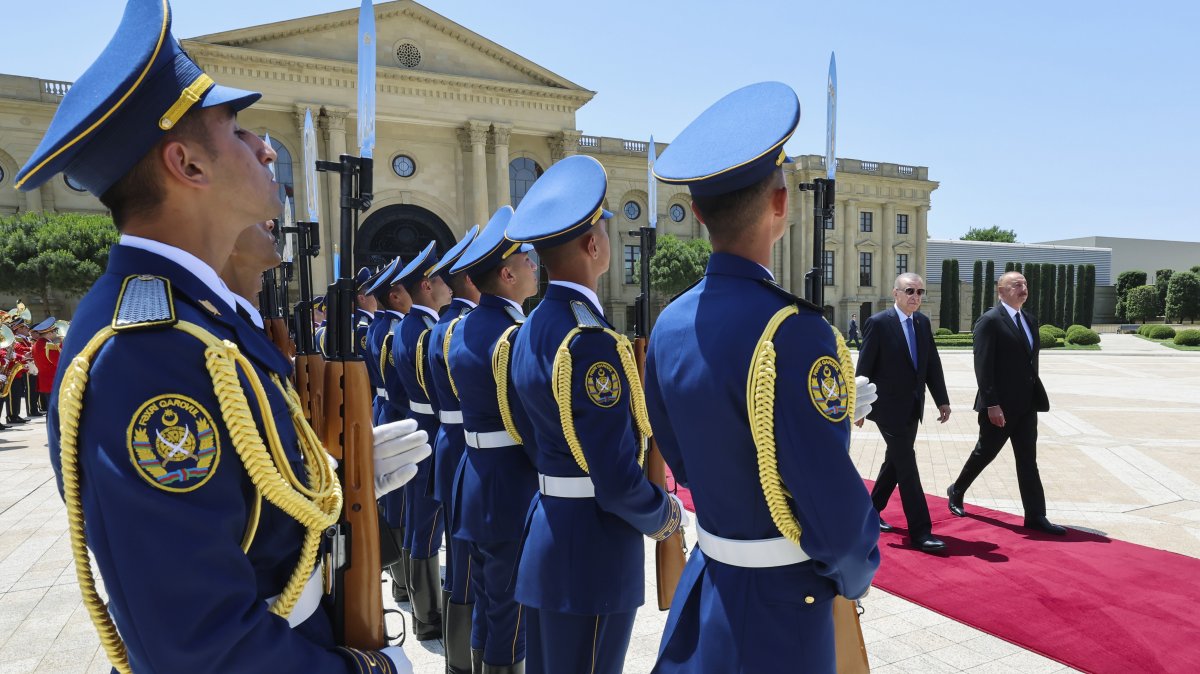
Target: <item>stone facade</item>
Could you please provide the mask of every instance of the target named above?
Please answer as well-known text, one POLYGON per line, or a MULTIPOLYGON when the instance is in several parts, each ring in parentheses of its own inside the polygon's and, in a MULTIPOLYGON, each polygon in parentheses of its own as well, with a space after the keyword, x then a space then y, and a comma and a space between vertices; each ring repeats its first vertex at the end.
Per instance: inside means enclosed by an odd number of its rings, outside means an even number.
MULTIPOLYGON (((627 232, 645 224, 648 213, 646 174, 647 142, 584 135, 576 126, 576 112, 595 94, 410 0, 376 4, 378 67, 374 204, 362 217, 355 246, 356 260, 369 264, 398 254, 410 257, 431 237, 448 246, 474 224, 483 224, 497 207, 517 201, 534 178, 561 158, 582 152, 594 156, 607 168, 610 182, 605 206, 616 214, 611 232, 613 269, 601 282, 600 297, 617 328, 627 329, 626 309, 638 292, 625 273, 626 247, 638 243, 627 232), (627 217, 625 204, 636 203, 638 218, 627 217)), ((355 9, 182 40, 183 46, 202 67, 221 83, 264 92, 261 101, 238 116, 242 126, 269 135, 281 154, 280 181, 290 172, 297 219, 305 219, 301 140, 305 109, 314 115, 321 159, 357 153, 355 9)), ((889 302, 897 255, 908 255, 908 270, 924 269, 926 217, 933 188, 925 168, 842 159, 839 163, 837 214, 825 241, 834 258, 833 283, 826 288, 828 310, 840 328, 866 303, 889 302), (872 255, 871 279, 859 279, 859 252, 872 255), (871 213, 872 231, 860 231, 861 213, 871 213), (908 234, 897 234, 896 218, 905 215, 908 234)), ((61 176, 28 195, 10 189, 18 167, 31 155, 69 84, 0 74, 0 214, 29 209, 104 211, 97 199, 72 189, 61 176)), ((804 272, 811 266, 812 198, 795 187, 824 174, 822 157, 802 156, 787 167, 792 195, 793 221, 775 254, 774 273, 785 287, 802 294, 804 272)), ((321 255, 314 263, 313 278, 322 283, 331 278, 338 220, 336 177, 319 175, 321 255)), ((687 189, 659 184, 656 208, 660 230, 686 238, 706 235, 692 214, 687 189), (682 219, 673 220, 671 207, 682 206, 682 219)))

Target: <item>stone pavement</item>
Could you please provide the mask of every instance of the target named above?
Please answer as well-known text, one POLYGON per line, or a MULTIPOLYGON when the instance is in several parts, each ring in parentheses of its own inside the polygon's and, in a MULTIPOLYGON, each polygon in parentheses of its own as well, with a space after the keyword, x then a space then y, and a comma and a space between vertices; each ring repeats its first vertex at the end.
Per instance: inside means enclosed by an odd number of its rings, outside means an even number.
MULTIPOLYGON (((1042 372, 1053 410, 1041 416, 1039 461, 1052 521, 1200 558, 1200 461, 1196 461, 1200 432, 1200 352, 1178 352, 1130 336, 1104 334, 1101 352, 1057 351, 1043 353, 1042 372)), ((0 672, 108 672, 107 663, 79 597, 66 534, 65 514, 47 459, 44 423, 36 422, 0 433, 0 672)), ((993 673, 1070 671, 1067 667, 876 589, 864 601, 863 629, 874 671, 879 674, 957 672, 993 673)), ((973 448, 977 427, 971 408, 975 389, 970 352, 942 351, 953 412, 949 423, 924 425, 918 438, 917 453, 926 492, 942 494, 973 448)), ((1019 514, 1020 504, 1011 452, 1005 450, 966 495, 968 502, 1019 514)), ((625 672, 644 673, 651 669, 666 615, 647 605, 638 614, 625 672)), ((884 444, 870 422, 854 433, 851 452, 863 477, 874 477, 883 460, 884 444)), ((440 644, 409 640, 405 647, 421 674, 443 672, 440 644)), ((647 559, 653 560, 653 549, 647 542, 647 559)), ((651 560, 646 575, 653 579, 651 560)))

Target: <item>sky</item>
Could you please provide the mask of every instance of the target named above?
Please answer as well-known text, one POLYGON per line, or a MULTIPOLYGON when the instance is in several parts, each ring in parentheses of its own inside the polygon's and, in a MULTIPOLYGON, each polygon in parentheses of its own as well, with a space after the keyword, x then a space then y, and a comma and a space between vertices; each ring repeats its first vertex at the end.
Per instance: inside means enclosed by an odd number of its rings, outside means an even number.
MULTIPOLYGON (((424 0, 423 5, 597 94, 577 115, 577 127, 586 134, 668 142, 709 105, 732 90, 756 81, 779 80, 794 87, 803 106, 800 127, 785 149, 791 154, 824 154, 825 83, 830 52, 836 52, 838 75, 838 157, 929 167, 929 177, 941 185, 931 196, 929 227, 932 238, 958 238, 970 228, 996 226, 1017 231, 1019 241, 1034 242, 1089 235, 1200 241, 1200 211, 1194 198, 1200 176, 1200 134, 1196 129, 1200 100, 1200 3, 1147 0, 1134 5, 1106 0, 1018 0, 988 3, 943 0, 810 2, 799 0, 685 1, 424 0)), ((103 48, 123 12, 124 0, 0 0, 0 73, 73 81, 103 48)), ((355 7, 355 0, 174 0, 174 34, 183 38, 355 7)))

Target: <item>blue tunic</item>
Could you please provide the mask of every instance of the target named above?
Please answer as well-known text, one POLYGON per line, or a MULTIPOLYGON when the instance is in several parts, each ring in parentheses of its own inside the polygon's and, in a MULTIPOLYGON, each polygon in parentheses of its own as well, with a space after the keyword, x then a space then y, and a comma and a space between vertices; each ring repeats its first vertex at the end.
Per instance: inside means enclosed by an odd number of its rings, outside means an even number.
MULTIPOLYGON (((267 610, 266 600, 281 592, 299 557, 303 528, 265 499, 255 527, 252 514, 259 500, 230 437, 205 362, 205 343, 167 323, 122 332, 105 342, 93 359, 78 426, 78 446, 86 536, 108 593, 110 611, 125 642, 132 671, 362 671, 363 659, 347 659, 335 648, 329 618, 322 607, 295 628, 267 610)), ((266 393, 269 414, 292 472, 304 480, 305 468, 284 396, 270 376, 286 381, 292 366, 261 332, 245 321, 192 272, 163 256, 120 244, 111 250, 107 269, 80 304, 63 350, 64 363, 72 361, 95 334, 113 322, 124 282, 138 274, 164 279, 174 317, 239 345, 266 393)), ((51 461, 62 490, 60 397, 55 389, 48 426, 51 461)), ((265 439, 263 415, 244 373, 238 372, 256 432, 265 439)))
MULTIPOLYGON (((374 421, 376 425, 398 421, 406 418, 408 409, 407 399, 395 368, 391 349, 392 337, 392 329, 401 319, 397 313, 386 311, 377 313, 368 330, 367 338, 368 350, 367 369, 376 371, 383 382, 383 389, 388 393, 387 397, 376 396, 375 401, 379 406, 379 410, 374 421)), ((403 528, 406 507, 405 494, 410 487, 406 485, 402 489, 398 489, 384 496, 381 500, 384 515, 389 527, 396 529, 403 528)))
POLYGON ((744 540, 777 538, 781 535, 769 513, 760 481, 756 446, 751 435, 747 407, 747 383, 752 355, 770 318, 787 305, 798 304, 800 313, 783 321, 775 335, 776 365, 774 434, 777 444, 778 471, 790 498, 788 502, 802 530, 800 545, 811 561, 767 568, 743 568, 712 560, 697 548, 690 558, 674 598, 655 672, 776 672, 781 662, 794 671, 830 672, 834 671, 831 602, 835 594, 855 598, 865 593, 878 566, 878 516, 848 453, 851 420, 821 413, 810 392, 811 369, 820 357, 838 358, 834 332, 818 311, 774 285, 767 270, 753 262, 730 254, 713 253, 703 280, 666 306, 653 330, 647 362, 647 403, 657 442, 676 479, 691 489, 700 528, 722 538, 744 540))

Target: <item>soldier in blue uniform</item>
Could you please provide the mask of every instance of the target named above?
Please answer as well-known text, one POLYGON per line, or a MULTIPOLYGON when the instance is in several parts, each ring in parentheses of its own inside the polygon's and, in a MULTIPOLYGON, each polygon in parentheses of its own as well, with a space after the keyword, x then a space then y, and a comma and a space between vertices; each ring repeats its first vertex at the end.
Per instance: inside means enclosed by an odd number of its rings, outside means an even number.
MULTIPOLYGON (((525 449, 507 429, 514 428, 510 413, 506 419, 502 416, 493 364, 494 349, 503 335, 507 349, 514 331, 525 319, 521 303, 537 291, 536 267, 529 257, 531 245, 514 243, 503 235, 514 210, 508 206, 500 208, 451 270, 455 275, 468 275, 479 292, 479 306, 457 323, 450 337, 448 366, 461 402, 467 449, 455 479, 453 538, 469 544, 475 608, 471 645, 477 666, 474 671, 489 674, 517 674, 525 662, 527 674, 541 672, 536 645, 529 649, 530 659, 526 662, 529 615, 515 599, 512 579, 529 502, 537 491, 537 470, 525 449)), ((505 385, 505 411, 508 397, 505 385)))
MULTIPOLYGON (((358 342, 365 350, 363 357, 376 389, 374 422, 376 426, 405 419, 407 414, 407 400, 391 362, 391 328, 403 318, 411 303, 408 294, 397 282, 398 273, 402 267, 401 259, 397 257, 360 285, 360 306, 364 304, 372 305, 378 309, 358 342)), ((393 538, 394 545, 382 547, 383 561, 392 579, 391 588, 393 598, 397 603, 409 601, 408 561, 404 540, 405 487, 380 499, 381 513, 393 538)))
POLYGON ((650 338, 646 372, 646 397, 655 438, 677 481, 690 487, 696 508, 698 547, 690 557, 672 603, 654 672, 835 672, 832 601, 837 594, 854 599, 866 594, 878 564, 878 517, 848 453, 852 420, 865 415, 872 395, 866 385, 856 406, 854 370, 844 341, 823 318, 820 308, 779 288, 770 272, 772 248, 786 228, 790 211, 782 164, 787 160, 782 147, 798 125, 800 110, 794 91, 782 83, 764 83, 743 88, 722 99, 686 128, 657 160, 654 173, 663 182, 689 186, 695 214, 710 232, 713 250, 704 278, 672 301, 661 314, 650 338))
POLYGON ((541 491, 532 504, 516 582, 516 599, 538 613, 543 666, 547 672, 621 672, 637 609, 644 601, 644 535, 660 541, 678 529, 683 518, 680 502, 647 480, 642 471, 642 438, 651 434, 629 339, 614 331, 604 316, 595 292, 598 277, 608 271, 610 259, 607 222, 612 215, 602 207, 607 185, 604 169, 594 158, 577 154, 555 164, 530 188, 506 229, 509 240, 534 245, 551 281, 544 298, 513 339, 510 376, 519 404, 517 428, 523 440, 532 446, 541 491))
MULTIPOLYGON (((450 302, 451 292, 442 277, 431 273, 438 261, 434 242, 430 242, 397 276, 395 282, 404 286, 412 300, 411 309, 392 331, 391 353, 394 361, 393 368, 407 398, 409 416, 432 438, 436 437, 439 425, 429 368, 430 335, 439 318, 437 308, 450 302)), ((414 634, 418 640, 438 639, 442 634, 440 562, 439 554, 444 529, 440 506, 432 494, 432 457, 418 465, 419 471, 411 486, 405 489, 405 548, 408 552, 409 593, 413 611, 414 634)))
POLYGON ((439 426, 434 443, 431 475, 433 499, 440 504, 446 540, 446 567, 443 582, 443 636, 448 674, 471 674, 471 623, 474 601, 469 581, 470 570, 469 551, 465 542, 452 538, 453 504, 451 497, 454 477, 463 455, 465 443, 462 427, 462 415, 455 384, 446 368, 447 339, 460 319, 477 306, 480 294, 467 275, 451 273, 451 268, 477 235, 479 228, 476 224, 430 269, 429 276, 439 276, 453 292, 453 300, 439 312, 439 319, 429 334, 427 352, 429 379, 426 383, 437 410, 439 426))
MULTIPOLYGON (((337 647, 327 611, 318 556, 322 531, 338 519, 342 498, 330 461, 312 429, 304 422, 288 380, 292 365, 258 330, 237 315, 235 299, 217 276, 242 230, 279 212, 278 188, 267 168, 276 155, 259 137, 239 127, 236 114, 260 95, 218 86, 182 50, 170 31, 171 13, 165 0, 131 0, 110 45, 64 97, 46 134, 16 178, 20 189, 35 190, 62 171, 102 200, 123 235, 110 252, 107 269, 80 304, 64 346, 62 384, 51 401, 49 450, 71 525, 71 545, 86 606, 110 661, 120 671, 261 671, 384 672, 412 671, 402 651, 392 646, 379 653, 337 647), (108 604, 97 595, 92 561, 103 578, 108 604)), ((412 477, 416 461, 429 452, 423 435, 403 422, 376 432, 376 491, 384 494, 412 477)))
POLYGON ((312 313, 314 326, 313 331, 315 347, 320 355, 327 360, 329 355, 326 349, 325 337, 326 327, 326 314, 327 306, 325 298, 322 294, 312 298, 312 313))

